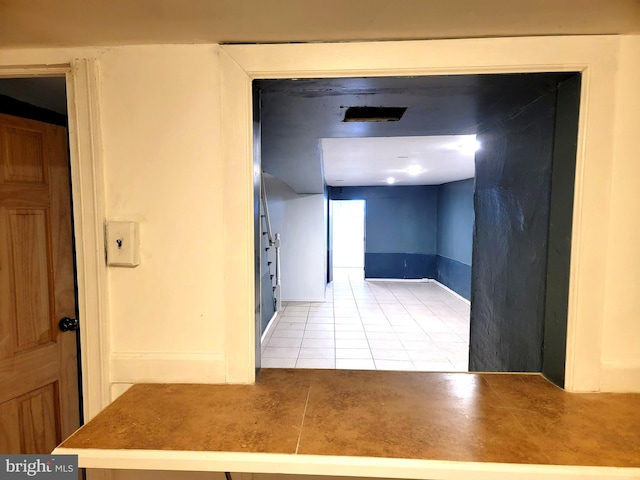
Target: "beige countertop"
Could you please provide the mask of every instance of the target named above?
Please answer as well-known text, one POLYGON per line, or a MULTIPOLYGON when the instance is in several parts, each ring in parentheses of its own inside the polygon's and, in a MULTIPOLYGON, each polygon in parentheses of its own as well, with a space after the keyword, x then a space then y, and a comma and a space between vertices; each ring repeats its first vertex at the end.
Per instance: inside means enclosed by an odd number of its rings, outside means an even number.
POLYGON ((567 478, 640 478, 640 394, 571 394, 556 387, 539 375, 515 374, 453 374, 407 372, 264 369, 254 385, 136 384, 58 447, 56 453, 78 453, 80 466, 91 468, 135 468, 181 470, 236 471, 260 473, 294 473, 411 478, 538 478, 547 474, 567 478))

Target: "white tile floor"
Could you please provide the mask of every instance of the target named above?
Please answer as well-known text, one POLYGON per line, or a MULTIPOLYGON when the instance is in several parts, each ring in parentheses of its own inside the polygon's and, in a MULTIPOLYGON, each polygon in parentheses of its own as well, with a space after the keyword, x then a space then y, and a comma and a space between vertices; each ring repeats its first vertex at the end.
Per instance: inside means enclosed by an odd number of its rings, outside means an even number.
POLYGON ((362 269, 335 269, 333 282, 327 287, 326 302, 288 302, 270 328, 262 346, 262 368, 309 368, 432 371, 468 371, 469 305, 435 283, 364 281, 362 269))

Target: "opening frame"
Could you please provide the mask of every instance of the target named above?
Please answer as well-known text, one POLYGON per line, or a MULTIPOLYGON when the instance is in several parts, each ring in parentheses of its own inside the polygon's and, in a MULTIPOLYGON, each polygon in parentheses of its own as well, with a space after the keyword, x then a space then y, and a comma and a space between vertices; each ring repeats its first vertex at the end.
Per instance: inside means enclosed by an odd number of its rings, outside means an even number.
POLYGON ((599 253, 607 241, 609 206, 608 190, 612 164, 604 159, 611 158, 614 111, 605 91, 615 84, 618 38, 611 36, 592 37, 537 37, 331 44, 261 45, 221 45, 222 105, 223 125, 225 176, 224 196, 235 207, 226 209, 224 242, 230 250, 234 246, 235 252, 226 258, 225 271, 230 273, 225 305, 226 317, 239 319, 233 324, 229 324, 226 333, 226 373, 228 382, 249 383, 255 380, 255 365, 253 319, 252 194, 251 82, 255 79, 478 74, 490 73, 580 72, 582 76, 575 187, 567 333, 567 348, 565 389, 571 391, 597 391, 600 387, 602 329, 604 321, 604 277, 589 274, 594 271, 604 271, 605 259, 599 253))

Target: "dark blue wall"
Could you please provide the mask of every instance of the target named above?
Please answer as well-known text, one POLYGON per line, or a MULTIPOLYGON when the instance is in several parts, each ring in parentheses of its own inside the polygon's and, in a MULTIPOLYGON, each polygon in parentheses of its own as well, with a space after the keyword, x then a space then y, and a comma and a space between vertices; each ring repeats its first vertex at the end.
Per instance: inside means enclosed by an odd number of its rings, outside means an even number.
POLYGON ((473 205, 474 179, 470 179, 436 186, 338 187, 330 187, 330 199, 335 200, 346 200, 361 199, 366 200, 365 219, 366 223, 365 274, 366 278, 403 278, 410 279, 433 278, 447 286, 465 298, 470 299, 471 283, 471 259, 473 224, 474 220, 473 205))
POLYGON ((478 136, 483 148, 476 153, 476 176, 474 250, 472 279, 473 283, 470 336, 470 371, 541 371, 545 314, 545 294, 547 267, 547 243, 549 236, 549 213, 555 118, 556 92, 552 91, 523 107, 517 114, 485 126, 485 130, 478 136))
POLYGON ((366 224, 365 233, 366 237, 365 250, 365 277, 370 278, 407 278, 411 279, 434 278, 437 237, 437 186, 376 186, 372 187, 330 187, 331 200, 345 200, 362 199, 366 201, 365 220, 366 224))
POLYGON ((438 189, 437 218, 437 242, 435 279, 465 298, 470 300, 471 288, 471 273, 474 213, 473 199, 474 191, 474 178, 440 185, 438 189))

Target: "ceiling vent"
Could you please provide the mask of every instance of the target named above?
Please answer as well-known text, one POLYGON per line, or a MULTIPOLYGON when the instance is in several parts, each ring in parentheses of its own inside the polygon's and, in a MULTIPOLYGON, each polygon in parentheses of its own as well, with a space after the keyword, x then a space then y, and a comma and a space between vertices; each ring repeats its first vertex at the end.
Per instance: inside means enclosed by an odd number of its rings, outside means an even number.
POLYGON ((343 122, 388 122, 399 121, 408 107, 348 107, 345 113, 343 122))

